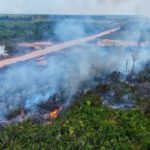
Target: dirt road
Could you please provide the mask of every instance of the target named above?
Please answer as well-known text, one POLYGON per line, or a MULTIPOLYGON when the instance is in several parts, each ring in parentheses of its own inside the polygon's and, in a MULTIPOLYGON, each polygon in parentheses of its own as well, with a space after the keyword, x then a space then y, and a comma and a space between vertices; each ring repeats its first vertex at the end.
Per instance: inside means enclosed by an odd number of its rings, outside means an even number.
POLYGON ((98 47, 99 46, 116 46, 120 47, 118 46, 123 47, 133 47, 144 46, 150 43, 146 42, 144 42, 130 41, 119 40, 107 39, 103 39, 97 42, 98 47))
POLYGON ((97 34, 83 38, 71 41, 58 44, 54 45, 50 47, 48 47, 44 49, 42 49, 32 52, 26 54, 21 56, 9 58, 4 60, 0 61, 0 68, 5 67, 7 66, 15 63, 29 60, 46 55, 52 52, 60 51, 60 50, 74 46, 79 45, 83 43, 85 43, 100 37, 110 34, 119 30, 121 28, 119 27, 117 28, 112 29, 102 32, 101 32, 97 34))

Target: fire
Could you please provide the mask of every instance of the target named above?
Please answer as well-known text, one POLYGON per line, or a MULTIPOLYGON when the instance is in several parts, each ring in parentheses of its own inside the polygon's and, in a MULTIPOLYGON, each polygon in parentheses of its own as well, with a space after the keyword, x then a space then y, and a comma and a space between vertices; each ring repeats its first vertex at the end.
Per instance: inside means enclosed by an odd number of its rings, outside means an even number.
POLYGON ((60 107, 54 110, 49 113, 49 117, 52 119, 56 119, 57 118, 59 114, 62 109, 62 107, 60 107))

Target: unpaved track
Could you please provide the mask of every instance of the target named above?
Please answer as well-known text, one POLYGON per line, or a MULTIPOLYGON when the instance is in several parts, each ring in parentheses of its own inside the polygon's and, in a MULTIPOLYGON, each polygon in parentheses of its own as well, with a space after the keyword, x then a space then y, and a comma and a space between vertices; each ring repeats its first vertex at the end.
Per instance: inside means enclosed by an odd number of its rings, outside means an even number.
POLYGON ((29 60, 46 55, 52 52, 54 52, 67 48, 85 43, 100 37, 110 34, 119 30, 121 28, 119 27, 117 28, 112 29, 102 32, 101 32, 97 34, 83 38, 67 42, 66 42, 59 44, 53 45, 55 46, 48 47, 44 49, 39 50, 32 52, 26 54, 21 56, 10 58, 0 61, 0 68, 5 67, 7 66, 15 63, 29 60))
POLYGON ((118 46, 123 47, 134 47, 145 46, 150 43, 147 41, 148 42, 144 42, 130 41, 118 40, 108 39, 103 39, 98 42, 97 43, 98 46, 116 46, 120 47, 118 46))

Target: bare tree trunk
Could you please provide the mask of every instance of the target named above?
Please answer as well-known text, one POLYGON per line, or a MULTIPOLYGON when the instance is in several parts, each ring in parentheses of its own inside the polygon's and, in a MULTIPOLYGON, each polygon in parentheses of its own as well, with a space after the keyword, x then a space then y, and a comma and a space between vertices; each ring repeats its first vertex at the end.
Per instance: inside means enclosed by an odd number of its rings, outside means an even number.
POLYGON ((136 50, 132 55, 133 64, 131 72, 131 83, 133 83, 133 76, 135 72, 135 63, 138 58, 138 51, 136 50))
POLYGON ((135 67, 135 61, 137 60, 133 59, 133 64, 131 74, 131 83, 133 83, 133 78, 135 67))
POLYGON ((126 73, 128 70, 128 58, 126 61, 126 73))

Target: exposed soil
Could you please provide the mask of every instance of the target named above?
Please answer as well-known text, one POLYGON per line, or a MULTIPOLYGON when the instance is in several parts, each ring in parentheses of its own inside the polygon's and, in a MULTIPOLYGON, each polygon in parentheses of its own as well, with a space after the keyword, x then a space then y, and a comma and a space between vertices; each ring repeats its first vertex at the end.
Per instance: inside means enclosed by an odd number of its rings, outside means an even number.
POLYGON ((120 40, 106 39, 102 39, 96 43, 98 44, 96 45, 101 46, 115 46, 128 47, 132 47, 135 46, 133 47, 144 46, 149 45, 149 42, 143 42, 129 41, 120 40))

